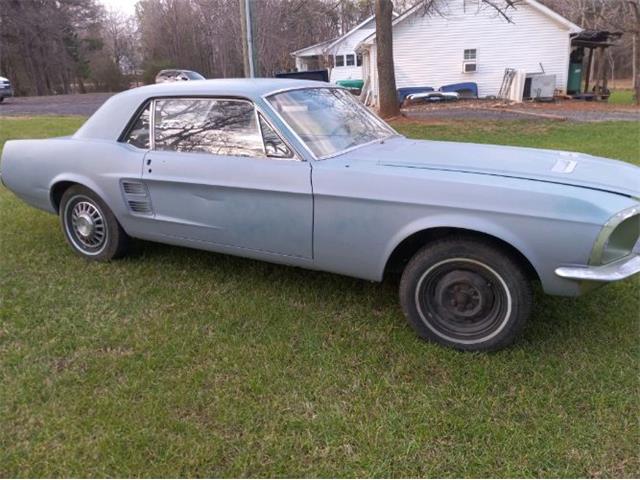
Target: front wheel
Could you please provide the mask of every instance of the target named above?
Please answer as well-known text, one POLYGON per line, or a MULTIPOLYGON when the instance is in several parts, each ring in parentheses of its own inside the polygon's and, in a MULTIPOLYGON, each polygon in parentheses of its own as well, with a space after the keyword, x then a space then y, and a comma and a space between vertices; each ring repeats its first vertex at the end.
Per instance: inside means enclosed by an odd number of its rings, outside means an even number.
POLYGON ((61 199, 59 211, 62 229, 67 241, 74 250, 82 256, 91 260, 106 261, 122 256, 126 251, 129 242, 129 238, 120 225, 110 209, 99 196, 92 191, 80 185, 75 185, 66 190, 61 199))
POLYGON ((512 343, 525 324, 531 312, 532 290, 529 280, 516 259, 511 255, 487 241, 471 238, 442 239, 423 247, 409 262, 403 273, 400 286, 400 300, 404 313, 414 330, 423 338, 461 350, 476 351, 488 351, 500 349, 512 343))

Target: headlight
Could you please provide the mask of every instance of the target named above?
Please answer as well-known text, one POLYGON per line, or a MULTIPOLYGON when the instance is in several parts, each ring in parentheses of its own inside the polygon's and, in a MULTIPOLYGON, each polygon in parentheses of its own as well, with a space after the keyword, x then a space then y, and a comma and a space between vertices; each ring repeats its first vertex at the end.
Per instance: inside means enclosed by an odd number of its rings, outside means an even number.
POLYGON ((598 237, 594 246, 590 260, 590 265, 603 265, 628 255, 633 251, 640 236, 640 206, 624 210, 613 217, 605 224, 598 237))

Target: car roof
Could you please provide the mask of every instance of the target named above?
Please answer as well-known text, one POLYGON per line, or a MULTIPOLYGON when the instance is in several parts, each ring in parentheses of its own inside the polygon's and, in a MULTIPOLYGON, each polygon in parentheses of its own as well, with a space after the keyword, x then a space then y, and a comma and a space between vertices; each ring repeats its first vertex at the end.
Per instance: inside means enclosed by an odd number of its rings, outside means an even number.
POLYGON ((141 87, 127 91, 146 95, 147 97, 177 95, 216 95, 245 96, 250 98, 262 96, 278 90, 295 88, 312 87, 329 87, 334 85, 322 82, 298 79, 258 78, 232 78, 228 79, 221 79, 199 80, 188 82, 156 84, 141 87))
POLYGON ((244 97, 257 101, 263 96, 277 91, 301 88, 316 88, 320 87, 341 88, 328 83, 301 79, 255 78, 249 79, 242 78, 236 79, 195 80, 186 82, 176 82, 156 84, 130 89, 113 96, 95 112, 75 134, 73 138, 91 138, 112 140, 118 138, 133 115, 148 99, 158 97, 185 96, 217 96, 244 97))

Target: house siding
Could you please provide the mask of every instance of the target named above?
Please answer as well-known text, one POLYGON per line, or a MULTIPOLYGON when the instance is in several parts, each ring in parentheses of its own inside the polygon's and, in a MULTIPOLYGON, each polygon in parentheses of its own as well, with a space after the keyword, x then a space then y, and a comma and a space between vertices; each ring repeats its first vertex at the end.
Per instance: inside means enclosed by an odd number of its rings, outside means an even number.
MULTIPOLYGON (((335 55, 344 55, 351 54, 355 55, 355 47, 363 40, 375 31, 375 22, 369 22, 369 23, 353 33, 327 51, 328 54, 335 55)), ((335 67, 331 69, 330 76, 330 81, 334 83, 339 80, 348 80, 363 79, 362 67, 355 66, 335 67)))
MULTIPOLYGON (((478 84, 479 96, 497 95, 500 89, 505 68, 523 69, 529 72, 539 72, 541 62, 546 73, 556 75, 556 88, 565 92, 567 82, 570 48, 570 33, 567 27, 530 6, 523 4, 508 13, 513 23, 507 22, 489 7, 469 0, 452 0, 445 8, 444 15, 425 16, 416 12, 393 27, 396 84, 398 88, 410 86, 430 86, 437 88, 443 85, 462 82, 474 82, 478 84), (477 49, 477 73, 462 73, 464 49, 477 49)), ((370 65, 372 71, 376 69, 375 64, 370 65)))

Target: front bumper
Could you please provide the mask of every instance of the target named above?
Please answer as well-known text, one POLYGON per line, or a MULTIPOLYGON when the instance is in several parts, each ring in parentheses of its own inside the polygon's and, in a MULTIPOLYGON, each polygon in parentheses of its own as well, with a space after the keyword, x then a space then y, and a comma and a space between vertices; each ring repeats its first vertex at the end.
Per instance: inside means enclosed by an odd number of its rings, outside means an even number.
POLYGON ((5 98, 14 96, 14 92, 12 88, 0 88, 0 97, 5 98))
POLYGON ((640 272, 640 253, 634 253, 608 264, 600 266, 560 267, 555 270, 556 275, 562 278, 584 281, 603 282, 610 282, 623 280, 640 272))

